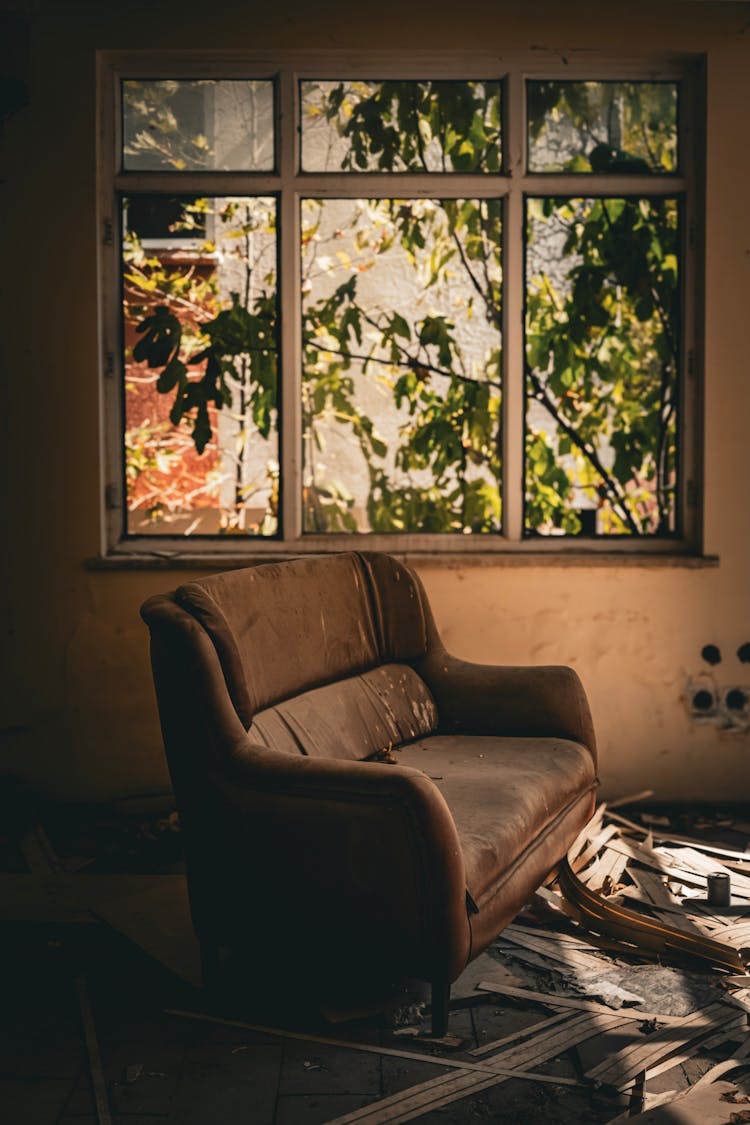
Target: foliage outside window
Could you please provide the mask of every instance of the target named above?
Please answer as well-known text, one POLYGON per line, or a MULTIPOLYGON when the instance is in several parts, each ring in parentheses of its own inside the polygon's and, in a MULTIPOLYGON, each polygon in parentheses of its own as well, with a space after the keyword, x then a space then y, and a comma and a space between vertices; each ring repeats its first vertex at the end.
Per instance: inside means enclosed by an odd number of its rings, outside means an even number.
POLYGON ((450 550, 457 537, 487 550, 518 542, 664 542, 684 535, 684 385, 685 218, 689 197, 677 119, 683 109, 680 81, 528 79, 524 87, 526 171, 508 169, 506 122, 522 120, 510 99, 522 89, 499 78, 302 78, 281 73, 276 79, 123 79, 119 197, 123 362, 124 538, 139 541, 242 537, 255 543, 340 544, 357 536, 421 536, 450 550), (290 168, 291 138, 279 132, 279 88, 294 81, 299 130, 299 164, 290 168), (504 398, 513 379, 524 389, 512 416, 504 398), (298 304, 298 332, 285 331, 291 296, 298 304), (520 433, 523 461, 503 458, 520 433), (509 507, 521 513, 515 536, 509 536, 509 507), (509 317, 509 306, 524 310, 523 324, 509 317))

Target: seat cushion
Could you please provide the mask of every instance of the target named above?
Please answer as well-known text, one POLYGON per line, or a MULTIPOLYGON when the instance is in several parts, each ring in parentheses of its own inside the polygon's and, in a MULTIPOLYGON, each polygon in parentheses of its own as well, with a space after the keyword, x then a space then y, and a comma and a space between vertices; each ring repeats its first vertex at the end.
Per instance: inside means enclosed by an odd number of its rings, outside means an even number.
POLYGON ((596 784, 595 768, 590 751, 577 743, 563 739, 471 736, 433 736, 404 747, 399 754, 399 763, 421 769, 440 789, 454 817, 464 856, 469 892, 481 907, 483 894, 491 890, 498 877, 536 840, 564 809, 596 784))
POLYGON ((257 713, 248 732, 251 739, 276 750, 318 757, 361 760, 408 741, 431 734, 437 728, 437 711, 429 689, 409 665, 392 663, 300 694, 257 713))

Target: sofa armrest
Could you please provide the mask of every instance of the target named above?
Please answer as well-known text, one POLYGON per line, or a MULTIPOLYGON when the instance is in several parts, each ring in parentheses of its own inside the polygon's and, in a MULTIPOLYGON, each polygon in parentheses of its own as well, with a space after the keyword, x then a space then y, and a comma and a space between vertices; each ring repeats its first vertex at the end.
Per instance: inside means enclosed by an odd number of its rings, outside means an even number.
MULTIPOLYGON (((216 857, 237 856, 237 871, 218 870, 213 877, 224 884, 224 903, 227 877, 235 887, 249 881, 252 887, 252 913, 257 914, 257 899, 278 902, 282 890, 285 925, 315 946, 315 928, 319 918, 327 935, 333 933, 342 957, 352 950, 392 949, 395 964, 432 964, 434 977, 456 979, 469 956, 465 866, 454 820, 438 788, 419 770, 396 765, 306 757, 270 751, 247 740, 236 743, 230 758, 209 780, 215 819, 216 857), (248 881, 248 857, 256 857, 248 881)), ((198 904, 197 929, 205 929, 200 918, 210 921, 212 906, 209 900, 198 904)), ((236 895, 238 932, 244 926, 242 898, 236 895)), ((206 815, 206 801, 192 807, 196 816, 206 815)))
POLYGON ((588 700, 577 673, 567 666, 505 666, 483 665, 460 660, 439 649, 432 649, 418 669, 436 701, 441 731, 448 733, 461 733, 541 737, 558 737, 570 739, 586 747, 596 762, 596 742, 588 700))

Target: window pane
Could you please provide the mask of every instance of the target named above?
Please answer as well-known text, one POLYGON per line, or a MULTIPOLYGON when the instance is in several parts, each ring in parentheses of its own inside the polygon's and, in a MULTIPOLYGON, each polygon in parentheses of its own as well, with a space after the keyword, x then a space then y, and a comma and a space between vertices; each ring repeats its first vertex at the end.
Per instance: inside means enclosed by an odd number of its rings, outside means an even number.
POLYGON ((665 535, 676 531, 679 320, 679 207, 677 199, 615 198, 582 199, 534 198, 527 200, 526 421, 526 534, 665 535))
POLYGON ((500 523, 499 450, 501 281, 500 206, 499 200, 306 199, 302 209, 304 524, 306 532, 497 532, 500 523))
POLYGON ((528 139, 528 166, 530 172, 618 173, 669 173, 677 170, 677 122, 678 88, 675 82, 604 82, 528 81, 527 86, 528 139))
POLYGON ((305 81, 301 82, 302 145, 302 169, 308 172, 499 172, 501 165, 500 85, 499 81, 425 81, 305 81))
POLYGON ((273 198, 251 197, 196 198, 135 195, 123 200, 122 285, 124 320, 124 366, 125 452, 128 534, 199 535, 225 533, 272 535, 277 531, 278 466, 277 369, 276 203, 273 198))
POLYGON ((123 169, 128 170, 154 170, 187 171, 210 170, 270 171, 274 165, 273 106, 273 85, 272 81, 188 80, 169 79, 154 81, 126 80, 122 83, 123 120, 123 169))

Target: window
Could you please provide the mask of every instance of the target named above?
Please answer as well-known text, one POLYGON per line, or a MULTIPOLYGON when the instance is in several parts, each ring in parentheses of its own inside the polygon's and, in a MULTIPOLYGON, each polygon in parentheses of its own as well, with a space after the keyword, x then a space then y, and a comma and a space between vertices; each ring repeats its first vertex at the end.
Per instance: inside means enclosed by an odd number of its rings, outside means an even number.
POLYGON ((617 72, 576 74, 520 65, 405 65, 346 56, 303 61, 287 58, 210 67, 206 57, 145 68, 136 56, 109 56, 102 70, 105 346, 107 378, 109 549, 124 552, 272 554, 363 547, 426 552, 581 551, 676 553, 698 549, 696 375, 698 206, 695 74, 691 65, 618 66, 617 72))

